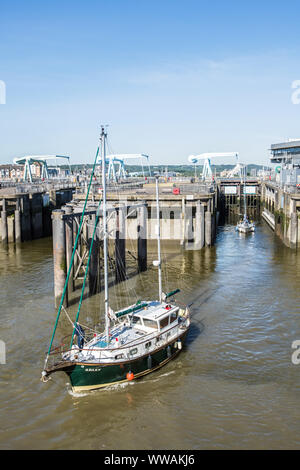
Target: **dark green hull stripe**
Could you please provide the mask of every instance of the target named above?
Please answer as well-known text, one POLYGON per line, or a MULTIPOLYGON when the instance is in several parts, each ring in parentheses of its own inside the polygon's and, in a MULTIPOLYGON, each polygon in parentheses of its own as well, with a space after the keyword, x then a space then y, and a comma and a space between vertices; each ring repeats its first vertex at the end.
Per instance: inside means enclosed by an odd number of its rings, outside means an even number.
MULTIPOLYGON (((175 357, 181 350, 174 346, 177 340, 165 347, 147 356, 144 356, 130 362, 120 363, 114 365, 98 364, 76 364, 66 368, 65 372, 68 374, 71 384, 74 389, 89 389, 98 388, 121 382, 128 381, 126 376, 128 372, 132 372, 135 378, 149 373, 165 364, 175 357)), ((187 331, 180 338, 183 346, 187 331)))

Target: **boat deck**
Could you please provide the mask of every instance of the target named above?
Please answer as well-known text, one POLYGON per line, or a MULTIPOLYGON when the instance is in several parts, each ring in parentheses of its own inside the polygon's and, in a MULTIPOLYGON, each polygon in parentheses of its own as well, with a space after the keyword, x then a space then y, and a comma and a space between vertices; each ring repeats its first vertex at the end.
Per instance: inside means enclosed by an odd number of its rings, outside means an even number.
POLYGON ((103 348, 104 349, 112 349, 119 347, 125 346, 130 343, 133 345, 141 340, 142 337, 148 336, 150 337, 158 333, 158 328, 153 327, 155 326, 157 319, 162 319, 165 315, 169 315, 171 311, 176 310, 178 307, 168 304, 164 302, 160 303, 159 301, 147 302, 147 307, 144 307, 137 311, 133 315, 133 322, 130 324, 126 322, 113 328, 111 331, 110 341, 108 345, 104 334, 92 340, 85 345, 85 349, 103 348), (138 322, 141 317, 145 320, 153 321, 153 326, 147 327, 138 322))

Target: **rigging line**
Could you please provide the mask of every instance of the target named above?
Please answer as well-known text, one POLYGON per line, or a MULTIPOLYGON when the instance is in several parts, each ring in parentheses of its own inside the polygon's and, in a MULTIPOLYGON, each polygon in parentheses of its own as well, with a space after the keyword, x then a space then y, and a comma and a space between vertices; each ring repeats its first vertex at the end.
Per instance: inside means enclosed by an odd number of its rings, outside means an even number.
MULTIPOLYGON (((130 296, 128 286, 126 282, 124 284, 121 282, 115 282, 114 285, 114 290, 116 291, 116 295, 114 296, 115 302, 118 308, 118 310, 122 307, 121 299, 124 295, 126 291, 126 298, 128 298, 128 302, 131 296, 133 295, 130 296)), ((116 272, 117 266, 119 269, 119 273, 124 275, 124 281, 128 281, 128 277, 126 271, 126 259, 124 265, 123 260, 120 255, 120 249, 117 243, 115 241, 115 246, 114 251, 115 257, 118 261, 118 265, 114 266, 113 266, 116 276, 116 272)), ((115 217, 115 224, 114 229, 110 231, 115 233, 115 238, 117 235, 116 231, 117 231, 116 221, 117 219, 115 217)), ((117 214, 115 213, 115 214, 117 218, 117 214)))
POLYGON ((82 289, 77 312, 74 327, 70 344, 70 349, 72 348, 73 340, 76 328, 76 324, 78 320, 81 307, 83 298, 88 270, 90 260, 96 231, 97 226, 99 219, 100 208, 102 200, 100 198, 99 203, 97 209, 96 218, 94 227, 90 246, 88 259, 86 267, 86 269, 83 281, 82 289))
MULTIPOLYGON (((122 261, 119 266, 121 273, 122 274, 123 274, 125 278, 124 281, 127 281, 124 285, 125 285, 125 289, 127 294, 128 302, 132 296, 130 295, 130 291, 133 291, 134 295, 136 299, 138 298, 137 295, 135 288, 133 286, 129 287, 128 286, 127 282, 129 283, 129 278, 126 269, 126 261, 124 265, 123 261, 122 261)), ((116 255, 120 258, 121 258, 120 255, 119 247, 116 245, 116 255)), ((117 286, 117 291, 119 288, 120 294, 122 290, 121 287, 121 282, 119 282, 117 286)))
POLYGON ((47 355, 45 361, 44 369, 46 367, 47 363, 53 342, 55 335, 60 315, 64 299, 68 284, 72 268, 74 258, 76 249, 78 244, 78 241, 83 223, 84 217, 85 212, 88 199, 90 190, 95 169, 98 157, 99 151, 99 146, 98 146, 91 174, 88 188, 85 201, 83 210, 80 221, 79 227, 74 246, 66 279, 63 292, 60 303, 52 335, 47 355))
MULTIPOLYGON (((111 185, 115 190, 118 196, 119 200, 120 201, 121 201, 120 196, 121 198, 120 185, 117 181, 113 180, 112 182, 111 180, 111 185)), ((137 300, 137 294, 133 286, 132 286, 130 290, 127 285, 127 283, 125 283, 127 293, 128 301, 131 297, 130 292, 132 289, 137 300)), ((121 287, 121 285, 114 286, 119 293, 119 294, 123 293, 123 291, 121 287)), ((140 280, 143 287, 144 281, 144 277, 139 275, 139 280, 140 280)), ((131 237, 127 240, 133 245, 133 239, 131 237)), ((125 269, 125 280, 129 280, 128 276, 125 269)), ((127 212, 125 219, 128 219, 129 214, 127 212)), ((135 211, 134 206, 132 206, 132 211, 135 211)), ((116 252, 117 250, 118 252, 118 246, 117 248, 116 252)), ((119 303, 118 300, 117 303, 119 303)), ((128 207, 127 210, 128 212, 128 207)))
MULTIPOLYGON (((121 308, 122 306, 121 302, 121 298, 124 294, 124 284, 120 282, 119 282, 114 285, 117 294, 115 297, 116 302, 117 306, 121 308)), ((117 181, 112 181, 112 186, 114 187, 116 192, 118 196, 119 202, 120 204, 124 202, 120 199, 121 194, 119 190, 120 186, 117 181)), ((126 271, 126 260, 124 266, 123 262, 119 263, 119 267, 121 272, 124 273, 124 280, 127 281, 128 277, 126 271)), ((116 243, 115 246, 115 254, 116 258, 120 259, 120 253, 119 248, 116 243)), ((129 292, 129 290, 126 281, 125 284, 125 290, 127 294, 126 296, 129 302, 130 297, 129 292)), ((116 229, 116 226, 115 226, 113 231, 117 230, 116 229)), ((115 218, 115 222, 116 224, 116 220, 115 218)))
POLYGON ((64 312, 67 317, 67 318, 70 322, 72 325, 73 327, 74 325, 74 324, 67 312, 67 311, 63 305, 62 308, 64 312))
MULTIPOLYGON (((88 326, 81 322, 77 322, 77 324, 83 327, 88 330, 89 330, 94 333, 98 333, 96 334, 100 333, 94 328, 92 328, 88 326)), ((70 318, 69 316, 69 320, 71 321, 72 325, 73 327, 74 325, 74 324, 70 318)))

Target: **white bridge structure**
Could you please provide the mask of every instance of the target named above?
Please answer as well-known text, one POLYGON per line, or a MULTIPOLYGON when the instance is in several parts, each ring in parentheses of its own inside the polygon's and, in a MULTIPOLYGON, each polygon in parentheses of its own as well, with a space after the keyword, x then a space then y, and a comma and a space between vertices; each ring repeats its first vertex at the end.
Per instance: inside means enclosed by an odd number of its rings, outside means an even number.
POLYGON ((215 152, 216 153, 204 153, 197 155, 191 155, 188 157, 188 161, 193 164, 195 165, 195 175, 196 173, 196 165, 197 165, 204 162, 203 167, 202 176, 202 180, 210 179, 212 178, 211 159, 214 158, 223 158, 234 157, 237 161, 239 154, 236 152, 219 153, 215 152))
MULTIPOLYGON (((144 154, 111 154, 106 156, 106 162, 108 165, 108 171, 107 176, 109 181, 113 181, 115 182, 119 180, 117 179, 124 178, 124 180, 127 176, 125 169, 125 162, 128 160, 139 160, 142 168, 142 176, 145 177, 145 172, 143 162, 145 159, 145 164, 148 168, 149 175, 151 178, 151 170, 149 162, 149 156, 144 154)), ((98 163, 101 164, 100 157, 98 163)))
POLYGON ((69 156, 51 155, 32 155, 30 156, 26 156, 18 158, 14 158, 13 162, 18 165, 24 165, 24 172, 23 177, 24 181, 28 181, 32 182, 32 176, 31 165, 36 164, 41 165, 41 178, 49 179, 49 174, 48 169, 47 160, 57 161, 59 159, 68 159, 68 164, 70 167, 70 161, 69 163, 70 158, 69 156))

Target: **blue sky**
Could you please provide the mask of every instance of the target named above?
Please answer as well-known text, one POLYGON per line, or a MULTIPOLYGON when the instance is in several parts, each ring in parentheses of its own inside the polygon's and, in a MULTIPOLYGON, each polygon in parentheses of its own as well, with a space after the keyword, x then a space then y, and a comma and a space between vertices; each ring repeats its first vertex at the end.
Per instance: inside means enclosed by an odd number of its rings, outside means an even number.
POLYGON ((53 1, 45 2, 2 0, 0 4, 0 79, 6 83, 6 104, 0 105, 0 163, 11 162, 13 157, 29 154, 70 154, 73 163, 85 163, 93 161, 101 123, 108 124, 110 147, 114 153, 145 153, 151 156, 152 163, 185 163, 189 154, 238 151, 242 162, 267 164, 270 144, 289 138, 300 138, 300 106, 292 103, 292 82, 300 79, 300 43, 299 24, 300 4, 295 1, 262 1, 258 2, 212 1, 143 0, 53 1))

